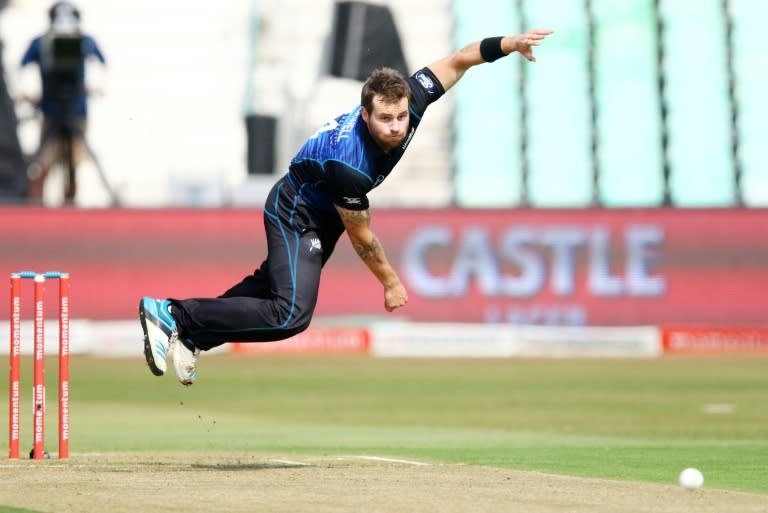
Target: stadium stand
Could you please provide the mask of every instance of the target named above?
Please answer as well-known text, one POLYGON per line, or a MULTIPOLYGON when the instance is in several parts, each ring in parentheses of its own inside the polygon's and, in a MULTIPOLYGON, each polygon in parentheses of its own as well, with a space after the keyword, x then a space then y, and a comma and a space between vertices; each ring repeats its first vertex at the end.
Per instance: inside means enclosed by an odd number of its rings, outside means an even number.
POLYGON ((656 22, 653 10, 653 0, 626 0, 619 2, 608 0, 592 0, 592 7, 595 23, 595 97, 597 105, 597 155, 599 175, 599 197, 603 206, 646 207, 661 205, 663 193, 661 120, 657 81, 656 22))
MULTIPOLYGON (((768 114, 768 67, 760 24, 768 14, 764 0, 621 0, 547 0, 485 1, 481 13, 473 0, 377 0, 369 3, 391 9, 410 71, 487 34, 505 34, 536 26, 553 27, 557 32, 539 51, 540 61, 532 65, 514 59, 472 70, 448 96, 430 108, 419 133, 395 174, 371 194, 374 205, 390 207, 587 207, 598 203, 607 207, 660 206, 668 170, 672 205, 687 207, 728 207, 743 199, 745 206, 768 206, 768 146, 762 142, 762 125, 768 114)), ((181 0, 137 0, 127 10, 99 0, 79 0, 85 28, 99 38, 108 59, 106 97, 93 100, 88 136, 111 182, 117 187, 126 207, 259 205, 273 177, 247 175, 245 116, 254 112, 276 117, 274 175, 282 173, 299 145, 323 122, 355 105, 361 82, 330 76, 327 72, 335 0, 239 0, 196 8, 181 0)), ((45 28, 47 0, 15 0, 0 12, 8 91, 15 94, 18 61, 29 38, 45 28)), ((99 207, 107 202, 98 181, 84 168, 79 205, 99 207)), ((27 153, 37 143, 37 124, 23 123, 18 135, 27 153)))
MULTIPOLYGON (((454 128, 456 139, 454 151, 455 165, 455 198, 457 205, 464 207, 509 207, 520 203, 522 199, 523 162, 521 138, 523 134, 521 120, 522 99, 519 93, 520 66, 505 62, 492 66, 484 66, 472 69, 452 92, 455 99, 454 128), (488 183, 504 186, 488 187, 488 183)), ((476 3, 471 0, 454 0, 453 7, 456 22, 453 39, 456 48, 492 34, 505 34, 520 26, 520 21, 512 2, 493 0, 487 6, 496 14, 490 19, 476 9, 476 3)))
POLYGON ((526 26, 556 27, 558 36, 547 41, 547 55, 534 65, 526 67, 528 114, 527 129, 528 133, 529 205, 540 207, 586 207, 592 202, 592 177, 589 90, 589 78, 587 72, 587 26, 586 13, 581 3, 556 0, 526 2, 523 14, 526 26))
POLYGON ((760 0, 733 0, 729 3, 734 26, 734 67, 736 83, 735 94, 738 109, 738 120, 739 160, 743 175, 742 184, 742 193, 745 204, 749 206, 768 206, 768 147, 765 143, 765 121, 768 117, 768 97, 765 92, 768 81, 768 54, 765 50, 765 45, 755 43, 764 40, 764 20, 768 19, 768 3, 760 0))
POLYGON ((665 100, 667 104, 668 150, 671 195, 674 205, 689 207, 731 206, 734 200, 733 157, 731 146, 731 128, 725 48, 725 29, 720 0, 702 0, 695 2, 683 2, 675 0, 660 1, 660 14, 664 27, 662 36, 663 58, 662 67, 665 79, 665 100))

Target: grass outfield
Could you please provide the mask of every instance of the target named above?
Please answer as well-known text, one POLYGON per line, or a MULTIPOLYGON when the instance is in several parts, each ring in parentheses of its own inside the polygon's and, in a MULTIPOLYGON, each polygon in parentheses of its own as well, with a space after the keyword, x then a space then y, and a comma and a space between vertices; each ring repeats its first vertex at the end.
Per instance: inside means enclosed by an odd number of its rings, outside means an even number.
MULTIPOLYGON (((186 389, 171 374, 160 378, 150 375, 141 356, 134 359, 98 359, 77 356, 72 359, 71 452, 260 450, 290 454, 363 454, 493 466, 580 476, 674 484, 681 469, 694 465, 705 474, 705 487, 768 494, 768 358, 746 357, 666 358, 646 360, 394 360, 354 356, 303 357, 204 355, 200 358, 198 383, 186 389)), ((56 359, 48 359, 48 392, 47 445, 55 457, 56 435, 56 359)), ((30 449, 31 420, 28 409, 23 407, 22 448, 30 449)), ((23 392, 31 388, 31 360, 24 358, 23 392)), ((0 384, 5 398, 8 384, 5 379, 0 384)), ((29 394, 22 396, 22 405, 30 404, 29 394)))

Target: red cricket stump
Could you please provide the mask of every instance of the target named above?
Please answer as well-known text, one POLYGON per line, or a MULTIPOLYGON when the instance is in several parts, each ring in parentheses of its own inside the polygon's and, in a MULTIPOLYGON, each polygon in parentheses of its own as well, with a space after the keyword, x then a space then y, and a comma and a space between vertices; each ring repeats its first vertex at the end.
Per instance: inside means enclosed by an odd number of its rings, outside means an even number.
POLYGON ((11 273, 10 358, 9 417, 9 458, 18 460, 20 452, 20 366, 21 344, 21 311, 22 279, 28 278, 34 280, 33 390, 32 394, 33 410, 33 449, 31 455, 33 459, 42 459, 46 457, 45 446, 45 312, 45 279, 59 279, 59 285, 59 422, 59 459, 66 459, 69 455, 69 397, 70 389, 69 366, 70 339, 69 304, 69 288, 70 282, 68 273, 48 272, 41 274, 33 272, 11 273))
POLYGON ((10 341, 9 356, 10 364, 9 403, 9 458, 19 458, 20 418, 20 356, 21 346, 20 321, 21 277, 17 274, 11 274, 10 320, 10 341))
POLYGON ((44 431, 45 397, 44 342, 44 308, 45 278, 39 274, 34 277, 34 335, 33 368, 34 381, 33 386, 33 459, 42 459, 44 455, 44 431))
POLYGON ((63 272, 59 279, 60 290, 59 295, 59 407, 59 459, 66 459, 69 455, 69 386, 70 382, 69 373, 70 336, 69 327, 69 274, 63 272))

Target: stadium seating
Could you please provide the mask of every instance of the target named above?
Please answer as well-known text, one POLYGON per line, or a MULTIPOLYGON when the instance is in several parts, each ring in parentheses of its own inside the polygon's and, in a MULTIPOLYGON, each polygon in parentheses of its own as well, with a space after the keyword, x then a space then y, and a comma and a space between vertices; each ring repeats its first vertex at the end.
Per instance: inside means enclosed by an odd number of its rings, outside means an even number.
POLYGON ((603 206, 642 207, 661 205, 663 195, 661 114, 658 93, 656 42, 656 22, 653 11, 653 0, 593 0, 592 6, 595 23, 595 98, 597 105, 597 155, 599 174, 599 197, 603 206))
POLYGON ((589 86, 587 67, 588 52, 587 21, 583 3, 566 0, 539 0, 525 3, 524 17, 528 27, 555 27, 558 34, 546 42, 546 54, 536 64, 524 67, 527 79, 529 195, 530 205, 548 207, 584 207, 592 203, 592 173, 589 86))
MULTIPOLYGON (((685 207, 735 206, 740 191, 747 206, 768 205, 768 148, 761 142, 762 124, 768 113, 768 104, 764 92, 768 84, 768 67, 758 24, 768 15, 768 4, 759 0, 734 0, 728 3, 733 23, 734 95, 729 94, 727 20, 722 1, 659 0, 594 0, 588 4, 562 0, 541 0, 521 2, 492 2, 492 7, 508 27, 550 26, 557 32, 540 51, 542 58, 535 66, 523 66, 527 96, 519 99, 520 70, 513 66, 474 73, 466 78, 456 96, 456 196, 459 206, 516 206, 526 194, 520 190, 521 170, 528 168, 528 201, 535 206, 585 206, 591 204, 594 168, 599 172, 596 199, 606 207, 656 206, 663 202, 665 164, 668 170, 672 204, 685 207), (736 192, 733 111, 733 100, 737 108, 738 161, 742 172, 742 190, 736 192), (484 120, 491 126, 505 126, 504 137, 472 130, 484 120), (493 79, 511 91, 502 97, 478 94, 478 90, 497 92, 486 83, 493 79), (591 155, 591 92, 595 103, 595 155, 591 155), (525 154, 521 150, 522 112, 527 112, 525 154), (590 48, 593 52, 594 90, 589 91, 590 48), (481 186, 485 180, 504 185, 493 192, 481 186), (589 48, 589 13, 594 24, 593 47, 589 48), (667 134, 666 154, 662 147, 663 133, 667 134), (663 78, 664 90, 660 96, 659 79, 663 78), (659 20, 664 31, 656 31, 659 20)), ((481 38, 488 23, 467 0, 454 0, 456 34, 481 38)))
POLYGON ((764 40, 764 23, 768 16, 768 2, 761 0, 732 0, 730 4, 734 27, 734 67, 736 83, 735 94, 738 107, 738 132, 740 165, 742 172, 742 193, 745 205, 768 207, 768 146, 765 141, 765 122, 768 118, 768 54, 765 50, 765 45, 755 43, 764 40))
MULTIPOLYGON (((685 207, 728 207, 741 198, 747 206, 768 206, 768 147, 763 140, 763 125, 768 116, 768 66, 762 25, 768 17, 768 2, 761 0, 529 0, 486 0, 480 10, 476 0, 376 0, 393 11, 410 71, 484 36, 507 34, 542 25, 557 31, 537 52, 540 61, 532 65, 517 57, 471 70, 448 96, 430 108, 418 134, 395 173, 370 196, 376 206, 502 208, 523 205, 542 207, 638 207, 661 205, 664 189, 664 168, 669 169, 672 204, 685 207), (735 86, 729 90, 729 58, 735 86)), ((126 206, 200 205, 202 188, 207 190, 204 205, 259 206, 266 185, 247 175, 244 116, 254 112, 277 117, 275 175, 283 172, 300 143, 324 121, 355 104, 359 83, 324 74, 335 0, 240 0, 222 3, 214 9, 193 7, 181 0, 133 2, 131 9, 116 9, 101 0, 79 0, 86 30, 98 38, 108 59, 106 97, 93 99, 88 136, 111 182, 121 191, 126 206)), ((2 10, 0 21, 9 89, 16 85, 18 61, 29 39, 45 28, 45 6, 38 0, 17 0, 2 10)), ((86 164, 81 185, 80 206, 101 206, 105 199, 100 184, 86 164)), ((19 132, 23 147, 29 152, 37 145, 37 124, 27 122, 19 132)))
MULTIPOLYGON (((519 94, 520 68, 513 62, 505 63, 494 66, 485 66, 471 70, 451 93, 455 97, 454 127, 456 138, 454 149, 456 203, 464 207, 506 207, 519 204, 522 196, 522 130, 520 113, 523 101, 519 94)), ((454 17, 457 21, 453 38, 456 49, 492 34, 507 34, 511 27, 519 27, 519 21, 512 2, 497 0, 489 1, 488 6, 495 14, 492 19, 479 12, 473 0, 457 0, 453 3, 454 17)))
POLYGON ((671 173, 670 182, 673 205, 695 207, 732 205, 734 200, 733 157, 731 146, 731 128, 726 61, 726 35, 720 0, 665 0, 660 3, 660 15, 665 26, 662 40, 664 55, 662 70, 666 81, 665 99, 668 107, 667 123, 669 139, 668 154, 671 173))

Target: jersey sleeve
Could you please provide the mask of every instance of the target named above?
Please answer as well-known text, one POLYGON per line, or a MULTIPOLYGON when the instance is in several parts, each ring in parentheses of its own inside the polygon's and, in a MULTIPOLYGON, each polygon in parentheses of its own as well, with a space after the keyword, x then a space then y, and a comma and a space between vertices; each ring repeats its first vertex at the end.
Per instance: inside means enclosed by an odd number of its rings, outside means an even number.
POLYGON ((101 50, 95 40, 95 39, 90 36, 84 36, 83 39, 84 50, 83 53, 85 57, 93 56, 99 60, 102 64, 106 64, 106 60, 101 50))
POLYGON ((367 194, 372 188, 373 184, 368 176, 344 163, 339 161, 328 161, 325 165, 325 175, 334 204, 345 209, 358 211, 367 210, 369 206, 367 194))
POLYGON ((410 108, 420 117, 423 115, 429 105, 439 99, 445 92, 443 86, 435 75, 429 69, 425 67, 415 73, 407 80, 411 89, 410 108))
POLYGON ((26 50, 19 65, 22 67, 32 63, 40 61, 40 45, 41 41, 40 37, 36 37, 30 44, 26 50))

